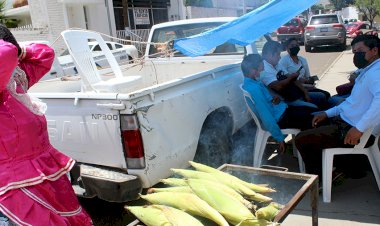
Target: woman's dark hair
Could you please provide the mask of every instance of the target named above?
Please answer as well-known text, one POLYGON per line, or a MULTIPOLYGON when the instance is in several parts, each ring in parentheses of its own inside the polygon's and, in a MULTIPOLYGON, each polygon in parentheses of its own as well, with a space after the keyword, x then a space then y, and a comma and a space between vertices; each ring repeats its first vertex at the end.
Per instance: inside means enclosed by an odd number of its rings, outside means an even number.
POLYGON ((10 31, 5 25, 1 24, 0 25, 0 39, 2 39, 7 42, 11 43, 17 47, 18 51, 18 55, 22 54, 21 53, 21 49, 18 43, 13 35, 10 31))
MULTIPOLYGON (((366 35, 362 34, 364 35, 359 35, 352 40, 351 45, 352 46, 359 42, 362 42, 363 40, 364 45, 372 49, 375 47, 379 48, 378 49, 379 52, 380 50, 380 40, 377 36, 373 35, 366 35)), ((380 51, 379 54, 380 56, 380 51)))
POLYGON ((241 69, 245 77, 247 77, 253 68, 254 69, 258 69, 259 66, 262 61, 262 57, 258 54, 251 54, 244 56, 243 60, 241 64, 241 69))
POLYGON ((291 42, 296 41, 298 44, 298 40, 297 39, 293 37, 294 38, 290 38, 285 41, 284 46, 287 48, 290 44, 291 42))

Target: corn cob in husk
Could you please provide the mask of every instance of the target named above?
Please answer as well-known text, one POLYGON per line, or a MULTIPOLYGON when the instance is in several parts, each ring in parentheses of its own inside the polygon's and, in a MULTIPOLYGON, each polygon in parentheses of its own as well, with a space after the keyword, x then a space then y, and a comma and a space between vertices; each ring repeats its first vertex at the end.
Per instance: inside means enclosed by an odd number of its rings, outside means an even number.
POLYGON ((186 225, 199 226, 204 226, 201 222, 192 216, 180 210, 170 207, 162 205, 151 205, 147 206, 132 206, 124 207, 131 212, 141 221, 148 226, 182 226, 186 225))
MULTIPOLYGON (((255 192, 244 185, 240 183, 233 177, 226 177, 225 175, 216 173, 208 173, 200 171, 189 170, 183 169, 171 169, 174 173, 178 174, 186 178, 193 178, 206 180, 218 182, 223 184, 233 189, 242 195, 247 197, 248 199, 260 202, 271 202, 272 200, 271 198, 255 192)), ((225 174, 228 175, 230 174, 225 174)))
POLYGON ((241 222, 237 225, 235 226, 280 226, 280 224, 279 223, 271 222, 268 221, 263 219, 247 219, 249 220, 245 220, 241 222))
POLYGON ((172 186, 187 186, 187 184, 184 179, 176 178, 165 178, 167 179, 162 179, 159 181, 167 185, 172 186))
POLYGON ((162 192, 183 192, 192 193, 192 191, 190 187, 188 186, 177 186, 175 187, 156 188, 152 188, 148 189, 147 193, 149 194, 153 193, 162 192))
POLYGON ((215 174, 219 174, 226 178, 233 180, 235 183, 239 183, 242 184, 247 187, 256 192, 263 193, 271 192, 275 192, 275 190, 267 187, 258 185, 244 181, 234 176, 227 173, 225 173, 219 170, 203 164, 198 163, 191 161, 188 162, 196 169, 196 170, 209 173, 215 174))
POLYGON ((248 209, 255 210, 256 206, 251 203, 251 202, 247 200, 235 190, 221 183, 212 181, 208 181, 201 179, 192 179, 195 180, 206 185, 207 186, 213 186, 218 189, 229 194, 246 206, 248 209))
POLYGON ((246 219, 254 219, 255 217, 248 208, 239 201, 229 194, 220 190, 214 186, 208 186, 199 180, 189 179, 188 178, 187 182, 195 194, 205 201, 214 208, 225 217, 227 221, 235 225, 246 219))
POLYGON ((207 218, 213 221, 221 226, 228 226, 227 222, 224 218, 218 211, 213 208, 205 201, 196 195, 192 193, 176 192, 160 192, 158 193, 154 193, 146 195, 141 195, 141 198, 145 199, 151 203, 156 204, 166 205, 180 209, 191 214, 207 218))
POLYGON ((274 204, 276 203, 272 203, 268 205, 257 210, 255 214, 256 214, 257 219, 264 219, 272 222, 275 217, 280 211, 280 209, 278 209, 278 205, 274 204))

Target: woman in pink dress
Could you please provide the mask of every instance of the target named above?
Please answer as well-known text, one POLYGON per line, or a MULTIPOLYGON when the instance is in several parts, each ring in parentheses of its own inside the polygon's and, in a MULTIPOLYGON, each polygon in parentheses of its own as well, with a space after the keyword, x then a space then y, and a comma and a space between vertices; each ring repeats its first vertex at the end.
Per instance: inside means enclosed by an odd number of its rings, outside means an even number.
POLYGON ((49 71, 54 59, 54 51, 48 46, 41 44, 31 44, 20 48, 10 31, 5 26, 0 26, 0 142, 0 212, 17 225, 41 225, 45 226, 52 225, 56 226, 67 225, 93 225, 90 217, 80 205, 68 179, 66 175, 74 164, 74 160, 59 152, 50 144, 47 129, 47 123, 43 114, 46 107, 43 103, 30 97, 25 91, 34 84, 49 71))

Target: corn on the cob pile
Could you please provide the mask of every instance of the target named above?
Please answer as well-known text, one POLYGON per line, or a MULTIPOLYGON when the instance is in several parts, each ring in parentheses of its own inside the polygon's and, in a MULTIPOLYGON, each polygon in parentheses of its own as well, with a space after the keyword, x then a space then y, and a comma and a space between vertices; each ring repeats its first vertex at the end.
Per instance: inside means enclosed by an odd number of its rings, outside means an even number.
POLYGON ((227 222, 219 212, 210 206, 207 202, 196 195, 191 193, 175 192, 160 192, 158 193, 154 193, 147 195, 141 195, 141 198, 145 199, 151 203, 165 205, 180 209, 191 214, 207 218, 215 222, 221 226, 228 226, 227 222))
POLYGON ((147 226, 182 226, 186 225, 197 226, 204 226, 201 222, 189 214, 177 209, 171 207, 160 205, 151 205, 147 206, 130 206, 124 207, 131 212, 140 220, 147 226))
POLYGON ((256 218, 248 208, 247 208, 239 201, 232 196, 225 192, 224 192, 213 186, 208 186, 204 184, 199 180, 189 179, 187 182, 195 194, 205 201, 223 215, 227 220, 229 222, 235 225, 239 223, 243 220, 256 218))
POLYGON ((162 179, 161 182, 172 187, 160 188, 152 188, 148 190, 148 195, 141 195, 142 198, 153 204, 149 206, 139 207, 125 207, 130 211, 145 224, 149 226, 152 225, 174 226, 179 225, 183 226, 190 225, 202 225, 197 219, 193 218, 190 214, 207 218, 215 222, 221 226, 229 226, 228 222, 233 225, 242 226, 278 226, 278 223, 271 222, 283 207, 279 204, 273 202, 266 206, 256 210, 256 206, 248 200, 252 200, 263 203, 273 201, 270 197, 265 196, 259 193, 273 192, 276 191, 266 186, 258 185, 246 182, 236 177, 211 167, 190 161, 190 164, 197 170, 171 169, 174 173, 186 178, 185 179, 173 178, 162 179))
POLYGON ((252 183, 249 183, 238 178, 234 176, 227 173, 225 173, 219 170, 203 164, 198 163, 191 161, 188 162, 196 169, 196 170, 204 172, 218 174, 235 182, 238 183, 242 184, 256 192, 263 193, 271 192, 275 192, 275 190, 264 186, 260 186, 252 183))
MULTIPOLYGON (((189 170, 183 169, 171 169, 174 173, 178 174, 186 178, 194 178, 208 180, 218 182, 223 184, 233 189, 244 196, 248 197, 251 201, 252 200, 260 202, 271 202, 272 200, 271 198, 258 193, 257 193, 236 180, 234 177, 229 177, 222 174, 216 173, 208 173, 200 171, 189 170)), ((228 175, 230 174, 225 174, 228 175)))

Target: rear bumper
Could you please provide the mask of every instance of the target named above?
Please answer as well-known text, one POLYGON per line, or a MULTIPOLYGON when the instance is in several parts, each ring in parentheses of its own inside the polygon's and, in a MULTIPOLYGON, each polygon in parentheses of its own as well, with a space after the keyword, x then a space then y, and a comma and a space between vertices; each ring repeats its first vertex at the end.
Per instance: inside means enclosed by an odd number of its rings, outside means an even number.
POLYGON ((304 38, 303 34, 298 33, 290 34, 278 34, 277 32, 277 40, 280 41, 285 41, 290 38, 295 38, 301 41, 303 41, 303 36, 304 38))
POLYGON ((106 168, 96 166, 92 166, 78 163, 80 164, 76 164, 77 170, 74 169, 71 173, 77 174, 72 177, 75 186, 76 181, 82 189, 74 189, 79 197, 92 198, 96 196, 101 199, 111 202, 125 202, 138 199, 139 195, 142 191, 142 185, 140 180, 137 176, 131 175, 116 169, 106 168))
POLYGON ((314 36, 306 35, 305 38, 305 44, 309 45, 310 46, 314 46, 333 45, 340 45, 345 43, 346 39, 346 35, 340 34, 341 35, 331 36, 314 36))

